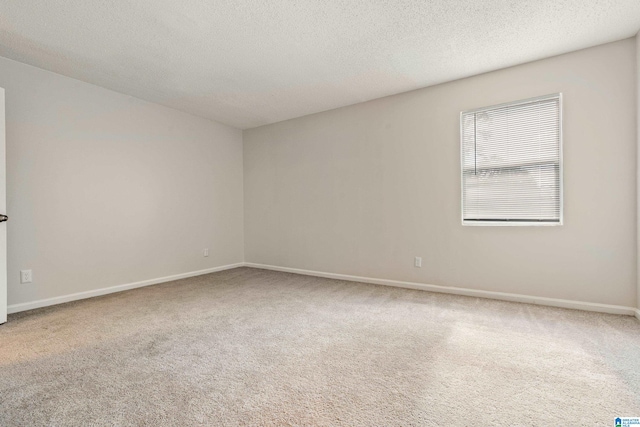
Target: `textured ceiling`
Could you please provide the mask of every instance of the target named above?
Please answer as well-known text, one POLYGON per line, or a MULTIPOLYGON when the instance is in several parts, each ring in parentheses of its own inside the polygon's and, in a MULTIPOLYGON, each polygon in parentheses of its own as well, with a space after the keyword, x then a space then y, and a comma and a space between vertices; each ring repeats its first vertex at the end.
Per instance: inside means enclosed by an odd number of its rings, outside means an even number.
POLYGON ((640 0, 267 0, 263 1, 147 0, 1 0, 0 5, 0 55, 239 128, 249 128, 448 81, 633 36, 640 28, 640 0))

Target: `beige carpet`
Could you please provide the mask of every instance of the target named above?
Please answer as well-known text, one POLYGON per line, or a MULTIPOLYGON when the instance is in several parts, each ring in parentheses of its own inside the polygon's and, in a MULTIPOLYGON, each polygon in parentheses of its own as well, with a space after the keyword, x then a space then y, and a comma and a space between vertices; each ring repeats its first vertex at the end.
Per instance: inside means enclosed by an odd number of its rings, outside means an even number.
POLYGON ((9 316, 9 322, 0 328, 0 426, 134 425, 161 426, 223 425, 396 426, 610 426, 616 416, 640 416, 640 322, 631 317, 607 315, 399 289, 242 268, 9 316))

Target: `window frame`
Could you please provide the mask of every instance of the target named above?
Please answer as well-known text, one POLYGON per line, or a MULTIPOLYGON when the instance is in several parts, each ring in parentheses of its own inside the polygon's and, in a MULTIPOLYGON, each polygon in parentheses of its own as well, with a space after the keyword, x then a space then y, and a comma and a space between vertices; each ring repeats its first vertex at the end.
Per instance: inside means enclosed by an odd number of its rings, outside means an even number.
POLYGON ((499 227, 506 226, 560 226, 564 225, 564 181, 563 177, 564 173, 563 156, 563 94, 559 92, 540 96, 473 109, 461 111, 459 117, 459 129, 460 169, 460 188, 461 192, 460 197, 461 203, 460 207, 461 223, 464 226, 495 226, 499 227), (507 220, 465 220, 464 215, 464 162, 463 139, 464 134, 463 127, 463 118, 465 114, 470 114, 483 112, 511 106, 520 105, 550 99, 557 99, 559 112, 559 217, 559 221, 529 221, 507 220))

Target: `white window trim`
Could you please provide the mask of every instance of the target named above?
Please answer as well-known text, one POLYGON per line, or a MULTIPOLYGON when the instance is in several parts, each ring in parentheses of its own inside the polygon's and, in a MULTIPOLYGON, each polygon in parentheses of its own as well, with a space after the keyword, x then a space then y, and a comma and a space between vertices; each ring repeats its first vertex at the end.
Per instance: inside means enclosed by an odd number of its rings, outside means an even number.
POLYGON ((460 198, 461 202, 460 206, 461 224, 464 226, 540 226, 544 227, 553 226, 560 226, 564 225, 564 181, 563 177, 564 173, 563 156, 563 98, 562 93, 555 93, 511 102, 507 102, 481 108, 462 111, 459 116, 459 127, 460 171, 460 198), (464 114, 473 113, 477 113, 504 107, 529 103, 554 98, 558 98, 559 106, 559 167, 560 213, 558 222, 528 221, 466 221, 464 218, 464 187, 463 172, 464 168, 463 143, 463 123, 462 118, 464 114))

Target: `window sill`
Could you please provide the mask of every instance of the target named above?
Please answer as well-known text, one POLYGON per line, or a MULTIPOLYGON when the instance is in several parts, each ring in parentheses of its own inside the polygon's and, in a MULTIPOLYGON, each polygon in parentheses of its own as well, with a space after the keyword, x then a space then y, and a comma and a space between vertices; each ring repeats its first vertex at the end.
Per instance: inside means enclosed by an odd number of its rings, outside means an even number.
POLYGON ((530 222, 518 221, 467 221, 463 220, 462 223, 463 226, 495 226, 499 227, 508 226, 535 226, 533 227, 540 226, 546 227, 553 226, 562 226, 564 222, 538 222, 534 221, 530 222))

